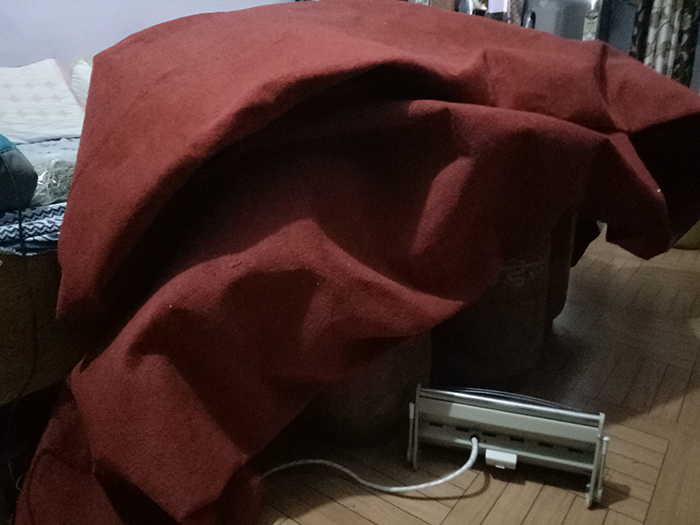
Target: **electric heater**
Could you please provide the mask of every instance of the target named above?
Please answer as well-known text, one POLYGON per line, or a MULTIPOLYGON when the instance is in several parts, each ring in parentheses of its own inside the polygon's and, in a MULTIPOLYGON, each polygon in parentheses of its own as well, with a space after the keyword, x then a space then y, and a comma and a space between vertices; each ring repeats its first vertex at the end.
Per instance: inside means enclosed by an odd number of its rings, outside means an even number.
POLYGON ((590 475, 586 497, 588 506, 601 499, 604 464, 609 438, 604 435, 604 414, 591 414, 577 411, 530 397, 485 390, 465 389, 446 391, 423 388, 418 384, 415 401, 410 408, 411 421, 408 458, 417 469, 419 445, 425 443, 462 448, 471 448, 471 437, 477 437, 479 444, 479 453, 483 452, 487 464, 502 468, 514 469, 519 462, 590 475))

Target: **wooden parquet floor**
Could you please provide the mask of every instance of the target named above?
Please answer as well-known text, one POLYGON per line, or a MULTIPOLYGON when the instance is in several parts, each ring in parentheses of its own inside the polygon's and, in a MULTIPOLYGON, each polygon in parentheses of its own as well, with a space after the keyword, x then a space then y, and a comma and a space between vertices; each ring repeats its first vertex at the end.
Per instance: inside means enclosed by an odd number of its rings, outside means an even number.
MULTIPOLYGON (((606 415, 607 432, 611 439, 606 469, 603 502, 589 511, 584 501, 585 477, 527 466, 503 473, 478 462, 476 468, 441 486, 399 497, 365 489, 334 471, 311 467, 285 471, 266 479, 266 501, 259 525, 652 525, 700 525, 700 265, 700 252, 674 250, 646 262, 600 239, 594 242, 572 272, 566 308, 556 320, 539 362, 522 387, 520 392, 606 415)), ((370 450, 329 448, 316 452, 344 464, 375 483, 394 485, 423 483, 453 471, 465 460, 465 452, 426 448, 416 472, 405 463, 405 438, 370 450)))

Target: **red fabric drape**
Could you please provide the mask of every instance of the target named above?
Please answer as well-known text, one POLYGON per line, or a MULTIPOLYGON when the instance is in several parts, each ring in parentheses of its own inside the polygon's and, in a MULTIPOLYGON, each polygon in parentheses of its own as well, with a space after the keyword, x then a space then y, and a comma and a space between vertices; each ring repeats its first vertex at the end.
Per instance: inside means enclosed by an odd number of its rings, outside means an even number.
POLYGON ((260 491, 249 462, 302 409, 318 389, 368 361, 399 338, 426 331, 479 297, 498 271, 503 259, 541 245, 561 214, 574 208, 581 216, 608 222, 610 238, 643 257, 664 251, 675 236, 699 218, 698 151, 700 103, 697 95, 599 42, 572 42, 481 18, 399 2, 322 0, 195 16, 159 25, 130 37, 96 57, 79 157, 58 250, 63 273, 58 314, 83 322, 98 320, 109 338, 101 352, 72 371, 68 393, 45 434, 24 487, 18 513, 18 524, 215 523, 220 512, 236 516, 237 523, 252 523, 260 491))

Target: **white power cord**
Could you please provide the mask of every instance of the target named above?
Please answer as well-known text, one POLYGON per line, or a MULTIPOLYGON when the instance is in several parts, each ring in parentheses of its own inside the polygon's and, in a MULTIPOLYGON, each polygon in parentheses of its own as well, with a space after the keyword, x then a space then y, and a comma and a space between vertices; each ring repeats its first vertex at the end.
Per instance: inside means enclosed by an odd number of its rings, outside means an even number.
POLYGON ((422 484, 417 485, 393 487, 380 485, 364 480, 346 467, 330 461, 318 459, 309 459, 296 461, 284 464, 267 471, 263 476, 263 478, 267 477, 282 470, 298 466, 309 465, 321 465, 336 469, 344 473, 360 484, 366 487, 383 492, 392 493, 398 493, 421 490, 448 482, 473 467, 478 455, 479 444, 477 437, 471 437, 471 451, 469 459, 464 465, 454 472, 443 478, 422 484))

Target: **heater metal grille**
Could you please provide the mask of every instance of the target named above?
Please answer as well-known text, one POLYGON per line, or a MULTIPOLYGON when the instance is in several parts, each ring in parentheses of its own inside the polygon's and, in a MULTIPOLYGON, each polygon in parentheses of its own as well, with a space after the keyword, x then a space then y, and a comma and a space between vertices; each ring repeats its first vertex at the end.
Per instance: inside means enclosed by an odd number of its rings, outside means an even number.
POLYGON ((502 393, 481 391, 477 394, 426 389, 419 385, 411 412, 412 422, 408 457, 417 468, 419 443, 428 443, 452 447, 471 447, 470 439, 476 436, 488 462, 502 468, 514 468, 518 461, 531 464, 590 475, 587 494, 588 505, 600 500, 602 493, 602 477, 608 439, 603 432, 605 416, 580 412, 536 400, 522 398, 514 399, 502 393))

